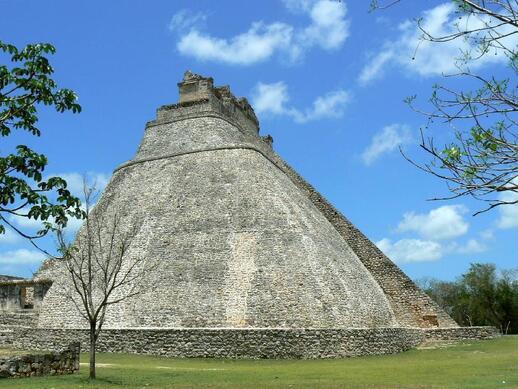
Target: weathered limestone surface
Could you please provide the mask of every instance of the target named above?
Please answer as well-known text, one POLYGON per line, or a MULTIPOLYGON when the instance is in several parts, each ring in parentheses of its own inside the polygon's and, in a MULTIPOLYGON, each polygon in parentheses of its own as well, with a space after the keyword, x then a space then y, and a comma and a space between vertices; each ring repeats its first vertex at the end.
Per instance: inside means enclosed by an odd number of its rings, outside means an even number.
POLYGON ((4 278, 0 277, 0 311, 5 311, 20 310, 26 308, 39 308, 44 296, 52 283, 47 280, 35 281, 26 279, 3 276, 4 278))
MULTIPOLYGON (((114 329, 104 330, 100 335, 98 350, 103 351, 183 357, 252 358, 301 358, 305 359, 316 358, 334 358, 397 353, 413 348, 421 342, 423 337, 421 329, 399 328, 357 329, 146 329, 114 329)), ((88 334, 86 330, 59 330, 28 329, 18 332, 16 346, 26 349, 46 349, 60 347, 73 339, 80 340, 84 347, 88 346, 88 334)))
MULTIPOLYGON (((118 315, 107 318, 106 327, 299 327, 371 327, 396 325, 391 308, 382 290, 338 233, 286 176, 260 154, 247 148, 201 152, 132 165, 117 171, 96 208, 97 213, 117 209, 120 215, 127 215, 123 223, 143 223, 128 255, 145 255, 148 260, 161 263, 155 278, 147 280, 160 286, 123 304, 118 315)), ((82 326, 68 313, 75 308, 64 301, 60 289, 52 287, 46 295, 38 326, 54 328, 82 326)), ((214 123, 200 128, 214 128, 219 123, 214 123)), ((179 127, 178 136, 184 131, 179 127)))
POLYGON ((502 336, 498 328, 490 326, 475 326, 471 327, 445 328, 430 328, 424 330, 424 342, 433 341, 448 341, 471 340, 480 340, 496 338, 502 336))
POLYGON ((71 374, 79 370, 80 344, 74 340, 62 351, 43 354, 29 354, 21 356, 16 356, 4 358, 0 358, 0 378, 14 378, 47 375, 56 375, 71 374))
MULTIPOLYGON (((177 357, 253 358, 336 358, 369 355, 389 354, 408 350, 425 342, 447 340, 451 341, 467 339, 476 340, 490 339, 501 335, 494 327, 471 327, 465 328, 430 329, 409 328, 345 329, 292 329, 286 328, 254 329, 108 329, 103 331, 99 339, 98 351, 119 352, 177 357)), ((16 347, 31 350, 43 350, 59 348, 73 341, 80 341, 88 351, 88 330, 32 329, 21 329, 16 331, 16 337, 11 341, 16 347)))
MULTIPOLYGON (((490 329, 472 329, 458 332, 458 325, 350 222, 272 150, 272 137, 259 135, 259 123, 246 99, 236 99, 227 87, 214 88, 212 79, 188 73, 180 84, 180 103, 159 108, 156 120, 147 124, 143 140, 134 158, 117 168, 94 211, 107 217, 117 212, 124 226, 138 226, 138 231, 126 256, 139 256, 159 265, 157 271, 146 275, 145 282, 152 286, 146 293, 112 307, 108 312, 99 350, 185 356, 304 358, 349 356, 397 352, 413 347, 429 337, 458 337, 485 338, 495 335, 490 329)), ((6 332, 2 335, 21 346, 41 349, 63 344, 73 338, 86 340, 85 322, 63 293, 66 277, 58 263, 49 263, 41 269, 35 281, 54 280, 53 284, 45 295, 39 311, 37 329, 17 329, 15 335, 6 332)))
POLYGON ((38 317, 38 312, 33 310, 19 310, 5 311, 0 311, 0 329, 4 328, 17 327, 34 327, 37 325, 38 317))
MULTIPOLYGON (((143 327, 226 327, 351 328, 392 327, 398 324, 391 306, 383 290, 344 239, 311 200, 275 162, 271 147, 259 136, 256 118, 233 98, 221 99, 216 95, 204 100, 160 108, 157 121, 148 124, 144 138, 135 158, 117 169, 94 212, 108 214, 117 211, 125 224, 140 223, 140 230, 128 255, 143 255, 147 260, 160 262, 158 276, 147 281, 158 286, 135 300, 124 303, 107 317, 106 328, 143 327)), ((79 316, 69 314, 74 308, 64 300, 56 284, 47 293, 39 320, 39 327, 59 328, 63 327, 76 328, 84 325, 79 316)))

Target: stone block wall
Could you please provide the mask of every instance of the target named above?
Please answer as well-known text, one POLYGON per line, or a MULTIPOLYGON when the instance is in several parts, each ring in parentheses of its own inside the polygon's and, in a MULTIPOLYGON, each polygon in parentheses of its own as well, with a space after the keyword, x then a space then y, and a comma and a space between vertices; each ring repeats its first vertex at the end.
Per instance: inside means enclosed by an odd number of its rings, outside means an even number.
POLYGON ((444 328, 427 329, 423 331, 424 335, 424 342, 447 341, 477 340, 493 339, 501 336, 500 332, 496 327, 486 326, 476 326, 472 327, 444 328))
POLYGON ((417 287, 415 283, 362 233, 312 186, 306 181, 290 166, 274 152, 267 149, 260 150, 267 155, 268 159, 289 177, 301 191, 305 193, 312 202, 333 226, 352 249, 383 290, 389 301, 399 324, 403 326, 424 328, 436 326, 443 327, 458 327, 457 323, 427 295, 417 287))
POLYGON ((77 342, 71 344, 62 351, 43 354, 30 354, 26 355, 9 357, 0 359, 0 378, 12 378, 47 375, 56 375, 71 374, 79 370, 80 344, 77 342))
POLYGON ((38 317, 38 312, 34 312, 33 310, 20 310, 6 311, 0 311, 0 328, 13 327, 32 327, 36 326, 38 317))
MULTIPOLYGON (((246 126, 231 115, 213 107, 207 102, 200 102, 188 107, 181 107, 177 105, 162 107, 159 111, 157 121, 149 124, 146 130, 147 134, 136 159, 118 168, 123 168, 133 164, 160 158, 160 150, 165 150, 163 158, 171 158, 187 152, 179 153, 168 144, 164 144, 168 137, 156 130, 155 126, 160 129, 167 123, 166 129, 174 122, 190 120, 189 128, 195 133, 210 128, 215 134, 203 136, 203 141, 210 140, 201 147, 182 142, 183 147, 197 153, 207 151, 242 148, 255 151, 261 154, 288 177, 297 186, 332 225, 352 249, 383 290, 393 310, 399 324, 403 326, 424 328, 437 327, 458 327, 457 323, 453 320, 408 277, 344 216, 279 156, 272 150, 270 146, 246 126), (208 120, 222 119, 239 132, 233 133, 233 142, 224 141, 225 135, 215 133, 224 127, 208 120), (155 156, 149 159, 148 148, 155 156), (201 107, 205 107, 208 111, 200 112, 201 107), (202 130, 197 129, 198 124, 202 126, 202 130)), ((233 131, 225 128, 229 135, 233 131)))
MULTIPOLYGON (((102 331, 98 342, 98 351, 141 354, 193 358, 235 358, 258 359, 262 358, 285 359, 341 358, 367 355, 390 354, 405 351, 415 347, 422 342, 423 335, 421 330, 406 328, 379 328, 377 329, 197 329, 106 329, 102 331)), ((61 347, 71 341, 80 341, 86 348, 88 344, 88 330, 25 329, 17 330, 13 347, 30 350, 43 350, 61 347)))
POLYGON ((52 282, 48 280, 42 280, 37 282, 33 280, 19 279, 14 279, 10 280, 0 280, 0 311, 14 311, 26 308, 33 309, 38 309, 46 293, 51 286, 52 282))
MULTIPOLYGON (((417 328, 336 329, 106 329, 101 332, 98 344, 98 351, 192 358, 235 358, 258 359, 262 358, 291 359, 338 358, 398 353, 411 349, 425 342, 444 340, 475 340, 490 339, 501 335, 495 327, 468 327, 459 328, 424 330, 417 328)), ((21 349, 32 350, 46 350, 60 348, 72 342, 80 341, 88 351, 88 331, 79 329, 73 330, 45 329, 17 329, 15 335, 10 338, 10 346, 21 349)))

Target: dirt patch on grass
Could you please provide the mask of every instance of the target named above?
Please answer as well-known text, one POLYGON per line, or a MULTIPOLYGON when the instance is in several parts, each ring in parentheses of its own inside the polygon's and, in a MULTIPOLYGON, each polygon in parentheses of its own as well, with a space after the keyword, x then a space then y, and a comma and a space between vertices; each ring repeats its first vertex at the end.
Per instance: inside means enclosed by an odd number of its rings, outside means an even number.
MULTIPOLYGON (((109 363, 96 363, 96 367, 109 367, 118 366, 120 365, 109 363)), ((79 364, 82 366, 89 366, 89 363, 85 362, 79 364)))
POLYGON ((155 368, 160 369, 177 370, 181 370, 200 371, 223 371, 228 369, 220 368, 200 368, 180 367, 160 366, 156 366, 155 368))

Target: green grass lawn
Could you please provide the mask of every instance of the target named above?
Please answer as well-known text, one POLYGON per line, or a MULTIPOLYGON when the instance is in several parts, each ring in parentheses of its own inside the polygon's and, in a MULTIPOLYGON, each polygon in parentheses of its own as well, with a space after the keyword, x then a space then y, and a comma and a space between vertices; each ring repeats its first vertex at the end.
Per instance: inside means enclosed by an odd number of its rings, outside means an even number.
POLYGON ((87 355, 82 355, 81 373, 74 375, 0 380, 0 387, 25 388, 181 388, 189 387, 234 388, 248 387, 253 388, 269 387, 288 388, 340 388, 347 387, 390 388, 457 388, 462 387, 469 388, 518 387, 518 336, 508 336, 496 340, 464 343, 446 347, 415 350, 395 355, 334 360, 233 360, 211 359, 178 359, 120 354, 98 354, 98 380, 88 381, 87 355))

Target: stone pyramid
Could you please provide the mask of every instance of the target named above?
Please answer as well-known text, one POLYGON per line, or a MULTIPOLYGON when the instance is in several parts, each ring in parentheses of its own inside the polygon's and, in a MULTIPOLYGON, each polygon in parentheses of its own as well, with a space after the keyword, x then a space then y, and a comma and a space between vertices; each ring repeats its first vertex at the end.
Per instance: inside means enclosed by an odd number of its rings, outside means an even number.
MULTIPOLYGON (((214 87, 213 79, 187 72, 179 84, 180 100, 177 104, 163 106, 158 109, 156 120, 147 123, 144 137, 134 158, 116 169, 95 210, 96 214, 118 211, 126 224, 141 223, 128 255, 140 255, 161 263, 160 277, 147 292, 136 299, 113 307, 108 314, 105 328, 139 330, 154 329, 192 331, 224 331, 241 330, 245 339, 253 331, 314 331, 351 331, 356 329, 374 334, 390 330, 385 337, 396 339, 401 329, 456 329, 458 325, 347 219, 273 151, 271 136, 259 136, 259 124, 252 108, 245 98, 235 98, 228 87, 214 87)), ((56 330, 85 328, 85 323, 59 291, 59 277, 50 270, 42 270, 38 277, 54 279, 54 283, 43 298, 37 327, 56 330)), ((419 342, 414 339, 397 350, 405 349, 419 342)), ((322 342, 327 335, 315 335, 314 341, 322 342)), ((200 355, 174 351, 173 355, 200 355)), ((339 351, 337 355, 351 355, 339 351)))

